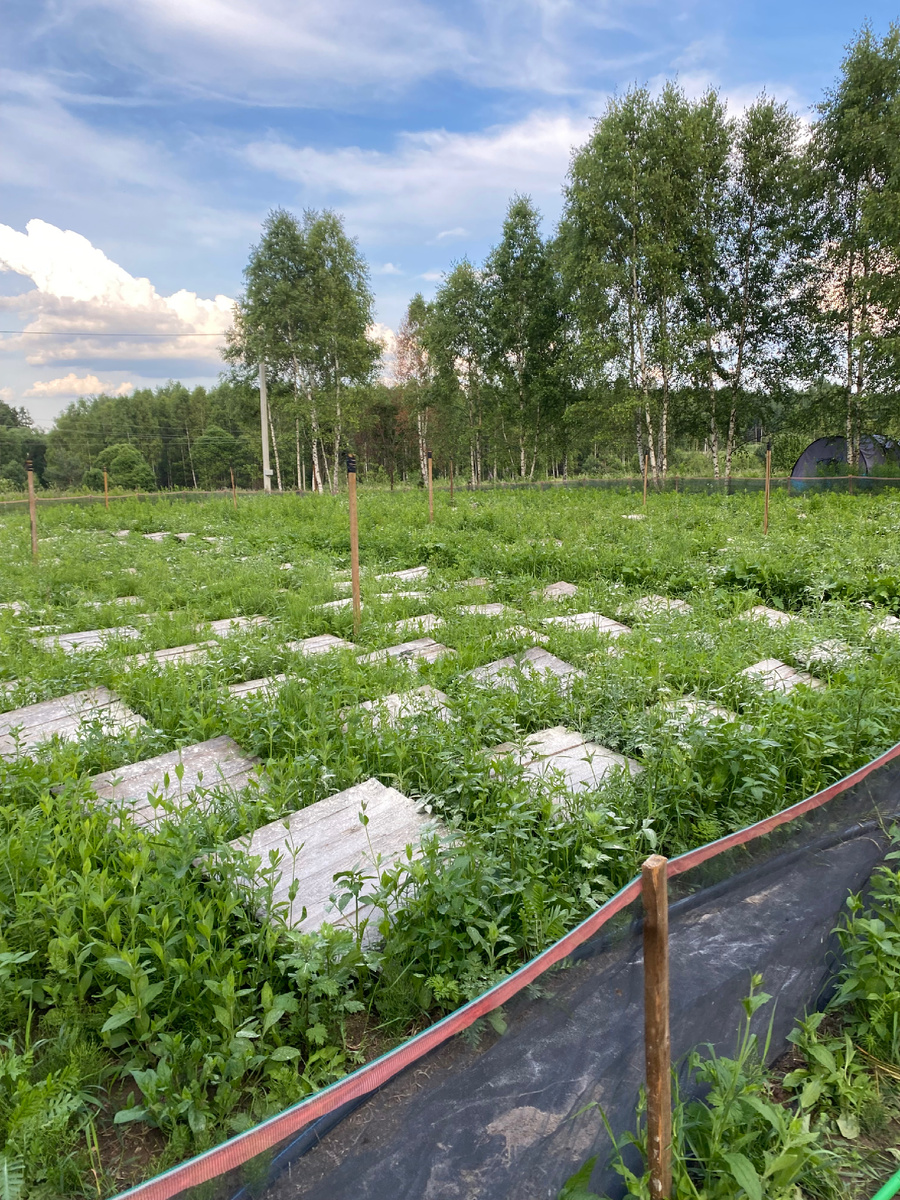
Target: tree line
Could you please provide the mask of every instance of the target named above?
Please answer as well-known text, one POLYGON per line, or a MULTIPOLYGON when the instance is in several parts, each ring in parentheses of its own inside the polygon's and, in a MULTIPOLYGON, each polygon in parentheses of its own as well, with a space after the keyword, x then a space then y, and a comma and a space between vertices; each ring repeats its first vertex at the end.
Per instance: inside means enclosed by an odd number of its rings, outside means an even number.
POLYGON ((882 38, 866 27, 847 50, 838 78, 807 122, 765 93, 734 117, 714 89, 694 99, 672 81, 655 94, 636 86, 609 101, 587 141, 572 156, 560 221, 548 236, 529 196, 513 196, 497 243, 481 264, 462 258, 443 278, 432 301, 413 296, 389 353, 372 334, 374 302, 366 261, 336 213, 272 211, 250 256, 225 353, 228 369, 215 389, 163 388, 76 402, 63 413, 46 439, 45 481, 63 486, 95 483, 103 469, 122 486, 199 487, 258 484, 261 474, 257 372, 266 370, 275 486, 337 490, 343 452, 355 449, 363 470, 390 481, 424 476, 428 449, 440 474, 453 469, 470 481, 637 470, 645 457, 655 478, 677 471, 728 476, 757 464, 765 438, 775 436, 776 466, 785 469, 807 441, 821 434, 844 434, 852 466, 858 459, 860 438, 872 432, 900 435, 900 29, 893 25, 882 38))

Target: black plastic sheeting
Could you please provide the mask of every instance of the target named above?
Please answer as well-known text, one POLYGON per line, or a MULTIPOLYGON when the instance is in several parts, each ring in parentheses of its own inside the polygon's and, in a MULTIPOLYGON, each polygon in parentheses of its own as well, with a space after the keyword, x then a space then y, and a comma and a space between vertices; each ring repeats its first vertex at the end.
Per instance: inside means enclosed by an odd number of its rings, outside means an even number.
MULTIPOLYGON (((621 1183, 608 1166, 610 1143, 596 1111, 579 1114, 591 1102, 601 1104, 617 1136, 634 1127, 636 1101, 644 1073, 641 914, 637 900, 504 1009, 508 1030, 500 1036, 489 1029, 478 1042, 456 1035, 376 1091, 337 1110, 241 1166, 202 1185, 173 1193, 181 1200, 495 1200, 554 1200, 562 1184, 589 1156, 600 1155, 591 1186, 610 1196, 621 1195, 621 1183)), ((820 1005, 836 964, 835 928, 850 892, 862 890, 884 855, 891 823, 900 812, 900 758, 898 754, 838 795, 773 830, 717 853, 714 846, 672 862, 670 885, 671 1020, 673 1059, 709 1042, 723 1053, 733 1050, 751 975, 759 972, 775 1001, 771 1058, 779 1056, 796 1018, 820 1005)), ((756 1015, 761 1034, 772 1016, 771 1004, 756 1015)))

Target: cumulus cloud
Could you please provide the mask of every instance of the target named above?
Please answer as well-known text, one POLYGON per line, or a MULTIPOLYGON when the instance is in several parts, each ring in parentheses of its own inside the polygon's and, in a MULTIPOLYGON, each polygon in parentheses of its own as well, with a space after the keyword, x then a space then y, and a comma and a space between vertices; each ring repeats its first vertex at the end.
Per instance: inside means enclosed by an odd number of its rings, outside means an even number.
POLYGON ((275 137, 249 144, 242 153, 253 167, 299 184, 306 191, 340 206, 352 227, 364 238, 408 237, 415 230, 426 240, 432 238, 435 225, 451 234, 466 229, 493 234, 513 192, 532 193, 537 203, 555 213, 561 202, 561 189, 573 148, 585 141, 592 123, 588 115, 535 111, 522 120, 473 133, 455 133, 443 129, 401 134, 392 151, 374 151, 345 146, 329 151, 310 146, 296 146, 275 137))
POLYGON ((15 397, 14 390, 10 387, 5 386, 5 387, 0 388, 0 402, 11 404, 15 397))
POLYGON ((374 273, 378 275, 393 275, 398 276, 403 274, 402 270, 394 264, 390 262, 386 262, 382 266, 375 268, 374 273))
POLYGON ((456 239, 468 236, 468 232, 465 228, 457 226, 457 227, 439 232, 433 240, 438 243, 448 240, 456 239))
POLYGON ((29 365, 44 365, 75 360, 180 360, 220 362, 219 351, 232 318, 233 300, 221 294, 209 300, 183 289, 168 296, 160 295, 148 278, 135 278, 81 235, 37 219, 28 222, 25 233, 0 224, 0 269, 31 279, 35 288, 16 296, 0 298, 0 309, 11 310, 26 322, 21 336, 4 340, 3 350, 25 354, 29 365))
POLYGON ((66 376, 44 381, 38 381, 23 394, 27 397, 50 398, 71 398, 101 394, 117 396, 128 395, 135 388, 131 382, 123 382, 119 384, 104 384, 94 373, 80 377, 70 372, 66 376))

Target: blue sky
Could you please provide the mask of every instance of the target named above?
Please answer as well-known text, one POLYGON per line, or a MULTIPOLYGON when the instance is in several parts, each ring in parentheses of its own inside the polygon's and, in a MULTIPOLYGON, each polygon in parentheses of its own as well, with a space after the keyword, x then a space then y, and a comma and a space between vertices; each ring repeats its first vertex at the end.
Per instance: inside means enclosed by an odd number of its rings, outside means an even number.
POLYGON ((0 398, 27 406, 44 425, 77 394, 155 384, 171 377, 211 383, 221 367, 216 354, 248 253, 269 208, 335 207, 371 264, 379 323, 395 328, 412 293, 431 294, 441 273, 463 254, 479 260, 495 239, 511 193, 531 193, 552 229, 572 148, 583 141, 610 94, 636 81, 654 86, 676 75, 690 93, 717 85, 735 112, 764 88, 806 115, 836 76, 844 47, 866 17, 881 34, 899 10, 877 0, 859 7, 834 0, 765 1, 465 0, 453 4, 408 0, 5 0, 0 62, 0 327, 55 335, 0 338, 0 398), (153 340, 110 335, 156 331, 153 340))

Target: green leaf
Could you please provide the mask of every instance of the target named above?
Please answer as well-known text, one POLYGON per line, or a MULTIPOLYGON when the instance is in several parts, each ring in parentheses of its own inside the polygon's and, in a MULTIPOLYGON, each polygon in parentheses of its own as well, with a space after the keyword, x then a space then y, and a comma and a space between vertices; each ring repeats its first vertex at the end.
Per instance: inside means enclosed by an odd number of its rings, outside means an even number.
POLYGON ((800 1104, 802 1108, 808 1108, 815 1104, 821 1095, 823 1088, 823 1081, 819 1078, 812 1078, 807 1082, 802 1091, 800 1097, 800 1104))
POLYGON ((136 1106, 119 1110, 115 1115, 114 1120, 114 1124, 119 1125, 131 1122, 145 1119, 147 1114, 146 1109, 136 1106))
POLYGON ((727 1153, 722 1156, 729 1166, 734 1179, 746 1193, 750 1200, 763 1200, 762 1186, 758 1173, 748 1158, 740 1153, 727 1153))
POLYGON ((110 1016, 101 1028, 101 1033, 105 1033, 113 1031, 125 1025, 136 1018, 136 1009, 133 1005, 112 1014, 110 1016))
POLYGON ((13 1158, 4 1153, 0 1157, 0 1200, 24 1200, 24 1173, 25 1169, 23 1161, 17 1157, 13 1158))
POLYGON ((275 1049, 269 1056, 269 1061, 278 1062, 283 1062, 292 1060, 301 1057, 301 1051, 295 1047, 283 1045, 275 1049))
POLYGON ((590 1178, 597 1160, 597 1155, 586 1161, 583 1166, 564 1183, 563 1187, 559 1193, 558 1200, 600 1200, 597 1194, 589 1190, 590 1178))
POLYGON ((859 1136, 860 1132, 859 1120, 856 1114, 852 1113, 842 1113, 837 1120, 837 1124, 841 1134, 845 1138, 849 1140, 854 1140, 859 1136))

